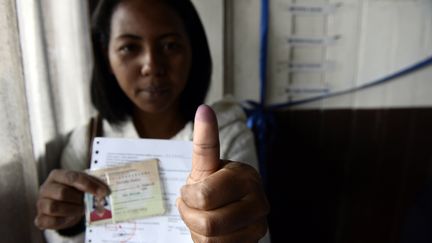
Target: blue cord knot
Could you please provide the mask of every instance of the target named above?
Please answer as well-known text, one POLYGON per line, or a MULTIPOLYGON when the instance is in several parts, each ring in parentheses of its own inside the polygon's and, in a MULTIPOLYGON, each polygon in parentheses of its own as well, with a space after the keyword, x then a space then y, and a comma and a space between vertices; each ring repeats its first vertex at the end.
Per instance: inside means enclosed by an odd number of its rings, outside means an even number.
POLYGON ((256 144, 258 156, 260 173, 263 178, 265 184, 267 180, 267 170, 266 165, 267 151, 267 147, 271 138, 272 132, 276 128, 274 116, 273 111, 270 109, 257 102, 248 100, 245 104, 244 109, 248 117, 247 122, 247 126, 251 129, 255 136, 256 140, 256 144))

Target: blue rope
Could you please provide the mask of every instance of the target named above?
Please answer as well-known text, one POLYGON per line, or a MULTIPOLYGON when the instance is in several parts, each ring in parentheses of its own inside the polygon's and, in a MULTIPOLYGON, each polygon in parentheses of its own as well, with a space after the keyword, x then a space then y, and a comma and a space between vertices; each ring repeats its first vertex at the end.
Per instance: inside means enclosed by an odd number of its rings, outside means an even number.
POLYGON ((248 117, 247 125, 254 133, 257 140, 257 147, 259 167, 260 173, 265 187, 267 183, 266 154, 266 149, 264 145, 266 144, 267 129, 269 120, 268 118, 270 114, 266 114, 265 108, 266 92, 267 61, 267 55, 269 19, 269 0, 262 0, 261 3, 260 49, 260 60, 259 64, 260 80, 260 102, 249 102, 249 105, 253 107, 252 109, 245 109, 248 117))

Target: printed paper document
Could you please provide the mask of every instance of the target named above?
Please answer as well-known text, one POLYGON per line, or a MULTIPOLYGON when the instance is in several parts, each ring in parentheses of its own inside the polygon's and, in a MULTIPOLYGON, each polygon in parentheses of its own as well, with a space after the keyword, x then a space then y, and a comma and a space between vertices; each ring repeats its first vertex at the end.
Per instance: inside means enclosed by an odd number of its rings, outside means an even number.
POLYGON ((180 189, 185 183, 191 168, 192 142, 187 141, 165 140, 139 139, 101 138, 96 138, 93 143, 92 159, 90 170, 96 170, 108 167, 123 165, 128 163, 152 159, 157 159, 158 163, 164 202, 166 211, 163 215, 113 224, 91 225, 86 228, 86 238, 85 242, 98 243, 125 242, 132 243, 165 243, 169 242, 184 243, 192 243, 190 232, 182 220, 176 207, 175 202, 180 193, 180 189))

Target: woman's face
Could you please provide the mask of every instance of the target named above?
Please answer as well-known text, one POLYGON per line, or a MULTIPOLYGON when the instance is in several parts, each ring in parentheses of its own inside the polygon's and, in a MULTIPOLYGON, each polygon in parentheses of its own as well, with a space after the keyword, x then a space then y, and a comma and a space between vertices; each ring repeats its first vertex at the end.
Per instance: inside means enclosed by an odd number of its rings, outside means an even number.
POLYGON ((101 198, 95 197, 94 200, 94 205, 97 210, 100 211, 104 210, 105 204, 106 203, 105 198, 101 198))
POLYGON ((174 10, 159 0, 127 0, 121 2, 114 11, 111 21, 111 30, 108 53, 111 69, 121 88, 140 111, 148 113, 155 113, 176 110, 179 106, 179 97, 187 82, 191 65, 192 52, 189 40, 182 20, 174 10))

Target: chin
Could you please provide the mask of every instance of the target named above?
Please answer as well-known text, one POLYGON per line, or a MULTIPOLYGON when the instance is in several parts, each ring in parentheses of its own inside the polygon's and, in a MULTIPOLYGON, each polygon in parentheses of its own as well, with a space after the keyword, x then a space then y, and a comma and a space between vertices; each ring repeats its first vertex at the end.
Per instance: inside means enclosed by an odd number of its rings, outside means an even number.
POLYGON ((170 110, 173 105, 173 104, 170 103, 170 104, 165 103, 161 104, 151 104, 145 103, 147 104, 141 104, 136 108, 141 112, 147 113, 151 114, 154 114, 163 113, 169 110, 170 110))
POLYGON ((172 109, 177 106, 178 100, 179 99, 174 98, 173 95, 167 92, 159 95, 151 95, 150 96, 148 92, 141 92, 140 94, 135 101, 135 105, 138 110, 142 112, 149 113, 155 113, 153 114, 162 113, 168 111, 172 109))

